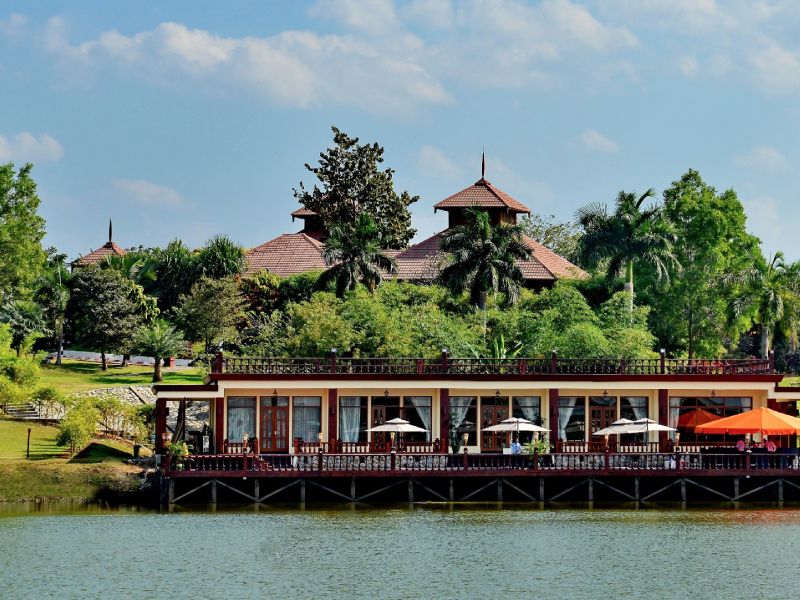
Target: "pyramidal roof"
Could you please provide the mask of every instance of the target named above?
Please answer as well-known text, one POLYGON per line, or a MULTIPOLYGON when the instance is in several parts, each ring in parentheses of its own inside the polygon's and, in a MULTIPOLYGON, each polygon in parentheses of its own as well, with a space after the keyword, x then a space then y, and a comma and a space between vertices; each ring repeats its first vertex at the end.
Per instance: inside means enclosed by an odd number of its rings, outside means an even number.
POLYGON ((471 186, 449 197, 433 206, 435 211, 440 209, 445 210, 475 206, 482 208, 498 208, 505 209, 510 212, 530 214, 531 210, 496 187, 483 177, 471 186))
POLYGON ((245 253, 248 266, 244 276, 250 276, 264 269, 281 277, 308 272, 314 270, 324 270, 328 268, 322 255, 323 243, 306 233, 296 233, 294 234, 285 234, 252 249, 245 253))
POLYGON ((109 241, 101 247, 75 260, 72 264, 78 266, 82 266, 99 263, 105 261, 106 257, 111 256, 123 256, 128 253, 112 241, 113 235, 113 225, 111 219, 109 222, 109 241))

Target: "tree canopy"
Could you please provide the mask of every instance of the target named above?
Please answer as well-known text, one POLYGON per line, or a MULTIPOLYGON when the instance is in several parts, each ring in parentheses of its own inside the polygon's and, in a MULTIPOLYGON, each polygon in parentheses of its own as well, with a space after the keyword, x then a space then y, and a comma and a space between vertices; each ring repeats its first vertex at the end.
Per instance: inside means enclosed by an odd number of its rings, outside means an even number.
POLYGON ((381 235, 381 247, 385 249, 404 249, 417 232, 411 226, 411 213, 408 207, 418 200, 419 196, 411 196, 407 191, 397 194, 394 189, 393 176, 395 171, 390 168, 379 170, 383 160, 384 148, 377 143, 369 144, 359 144, 359 138, 352 137, 332 126, 334 146, 320 154, 319 166, 315 167, 306 164, 305 168, 316 176, 321 186, 315 184, 312 190, 307 190, 302 182, 294 192, 295 196, 303 206, 319 215, 328 231, 339 225, 355 223, 358 213, 363 212, 369 214, 381 235))

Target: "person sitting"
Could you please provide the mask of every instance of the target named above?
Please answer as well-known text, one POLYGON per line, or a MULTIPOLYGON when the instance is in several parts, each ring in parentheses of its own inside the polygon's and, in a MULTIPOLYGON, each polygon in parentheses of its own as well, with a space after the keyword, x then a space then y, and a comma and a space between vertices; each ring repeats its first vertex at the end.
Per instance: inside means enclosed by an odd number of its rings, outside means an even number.
POLYGON ((745 444, 744 440, 739 440, 736 445, 736 449, 741 452, 743 452, 745 449, 745 444))
POLYGON ((776 452, 777 448, 776 444, 772 441, 768 441, 766 445, 766 448, 768 452, 772 453, 776 452))

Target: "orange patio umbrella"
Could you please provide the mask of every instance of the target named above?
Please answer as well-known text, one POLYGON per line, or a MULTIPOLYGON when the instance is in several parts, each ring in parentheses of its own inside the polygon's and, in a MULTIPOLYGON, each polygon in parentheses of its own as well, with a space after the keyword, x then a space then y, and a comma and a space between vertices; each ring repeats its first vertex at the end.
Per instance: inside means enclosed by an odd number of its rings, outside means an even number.
POLYGON ((677 426, 680 429, 695 430, 698 426, 717 421, 722 419, 722 417, 709 411, 698 408, 694 410, 686 412, 680 415, 677 426))
POLYGON ((795 435, 800 433, 800 419, 766 408, 760 408, 708 423, 696 426, 694 432, 705 434, 731 434, 736 435, 758 433, 769 435, 795 435))

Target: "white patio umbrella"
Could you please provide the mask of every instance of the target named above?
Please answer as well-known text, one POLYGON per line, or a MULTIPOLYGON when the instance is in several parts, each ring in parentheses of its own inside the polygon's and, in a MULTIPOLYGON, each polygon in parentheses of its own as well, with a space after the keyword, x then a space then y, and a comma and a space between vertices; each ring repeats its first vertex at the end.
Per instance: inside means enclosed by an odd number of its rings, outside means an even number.
POLYGON ((549 430, 534 424, 529 420, 522 418, 516 418, 512 417, 504 420, 498 424, 482 429, 485 432, 516 432, 516 438, 519 439, 519 432, 524 431, 530 432, 547 433, 549 430))
POLYGON ((614 435, 618 435, 626 433, 632 433, 632 427, 639 427, 634 425, 634 422, 626 418, 622 418, 612 423, 609 427, 597 431, 591 434, 597 436, 614 435))
POLYGON ((634 426, 630 432, 631 433, 644 433, 646 434, 652 431, 676 431, 676 429, 660 424, 653 420, 645 418, 634 421, 634 426))
POLYGON ((403 419, 399 418, 395 418, 385 422, 384 424, 368 429, 369 432, 391 432, 400 433, 423 432, 427 433, 426 429, 415 426, 403 419))
MULTIPOLYGON (((428 433, 426 429, 415 426, 403 419, 399 418, 395 418, 385 422, 384 424, 368 429, 366 431, 371 432, 407 433, 420 432, 428 433)), ((394 446, 394 439, 392 439, 392 443, 394 446)))

